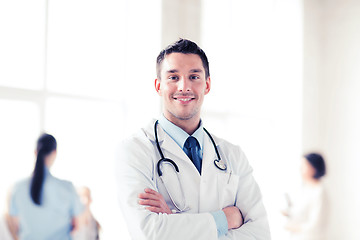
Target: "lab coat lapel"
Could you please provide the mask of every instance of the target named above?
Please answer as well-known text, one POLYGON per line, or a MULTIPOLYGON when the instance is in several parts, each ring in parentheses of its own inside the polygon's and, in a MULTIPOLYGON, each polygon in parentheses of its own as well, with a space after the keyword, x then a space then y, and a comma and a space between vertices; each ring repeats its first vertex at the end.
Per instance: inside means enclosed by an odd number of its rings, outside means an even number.
POLYGON ((191 161, 185 153, 175 141, 167 134, 163 131, 163 141, 161 144, 165 157, 169 158, 173 158, 180 159, 184 161, 192 163, 191 161), (166 151, 166 155, 165 153, 166 151))
MULTIPOLYGON (((202 179, 200 188, 199 207, 199 212, 206 212, 218 210, 217 208, 219 200, 218 198, 219 192, 217 181, 217 176, 219 173, 219 171, 214 164, 214 162, 217 158, 216 152, 212 143, 208 135, 206 133, 204 136, 204 144, 202 172, 202 179), (211 199, 211 201, 208 200, 211 199)), ((218 144, 216 141, 215 139, 215 143, 218 144)))
MULTIPOLYGON (((157 127, 158 133, 158 140, 161 148, 163 152, 165 158, 169 158, 176 162, 178 161, 182 161, 187 163, 193 165, 192 161, 191 161, 182 149, 160 126, 157 127)), ((155 143, 154 125, 156 120, 153 120, 144 130, 148 138, 155 143)), ((194 168, 197 172, 195 165, 194 168)))
POLYGON ((214 161, 216 158, 217 157, 216 154, 214 147, 208 135, 206 133, 204 136, 203 151, 202 170, 202 176, 204 176, 204 177, 210 174, 211 176, 214 166, 214 161))

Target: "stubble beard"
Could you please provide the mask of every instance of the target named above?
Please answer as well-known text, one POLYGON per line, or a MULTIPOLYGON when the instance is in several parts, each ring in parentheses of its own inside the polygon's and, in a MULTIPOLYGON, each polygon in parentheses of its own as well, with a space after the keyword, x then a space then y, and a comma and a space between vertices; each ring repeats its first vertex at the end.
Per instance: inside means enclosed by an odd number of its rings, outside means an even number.
POLYGON ((167 112, 174 118, 182 121, 186 121, 191 119, 198 114, 200 110, 198 109, 194 109, 193 111, 186 115, 185 116, 177 114, 175 112, 168 110, 165 111, 167 112))

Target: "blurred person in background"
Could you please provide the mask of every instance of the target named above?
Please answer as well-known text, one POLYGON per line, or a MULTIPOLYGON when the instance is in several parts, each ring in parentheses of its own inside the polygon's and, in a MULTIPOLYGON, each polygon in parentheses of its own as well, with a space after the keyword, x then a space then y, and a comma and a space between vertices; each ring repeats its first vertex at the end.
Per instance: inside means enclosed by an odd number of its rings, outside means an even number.
POLYGON ((56 140, 52 135, 46 134, 42 134, 37 141, 36 156, 36 161, 32 176, 16 183, 11 192, 9 207, 9 221, 12 227, 11 230, 20 240, 71 240, 71 232, 77 229, 79 222, 79 217, 83 210, 83 207, 72 183, 68 181, 57 179, 50 173, 50 169, 54 162, 57 154, 57 144, 56 140))
POLYGON ((8 219, 9 217, 7 213, 4 213, 6 214, 0 216, 0 240, 17 240, 16 236, 12 236, 11 232, 10 231, 10 226, 8 224, 8 219))
POLYGON ((8 192, 7 195, 5 210, 4 214, 1 216, 0 217, 0 240, 18 240, 18 238, 14 230, 17 226, 15 226, 13 221, 11 221, 11 218, 9 214, 10 193, 11 192, 8 192))
POLYGON ((303 156, 301 160, 301 171, 302 187, 297 197, 293 201, 288 197, 288 209, 282 212, 288 219, 285 226, 286 230, 290 232, 291 239, 302 240, 325 240, 326 238, 325 234, 327 210, 328 211, 325 192, 323 182, 322 180, 326 173, 326 166, 322 155, 315 153, 310 153, 303 156))
POLYGON ((81 219, 81 222, 78 231, 75 232, 73 236, 73 240, 99 240, 99 237, 100 225, 98 222, 94 217, 91 211, 90 206, 92 202, 91 192, 89 188, 85 186, 78 188, 78 194, 82 203, 85 207, 85 209, 81 219))

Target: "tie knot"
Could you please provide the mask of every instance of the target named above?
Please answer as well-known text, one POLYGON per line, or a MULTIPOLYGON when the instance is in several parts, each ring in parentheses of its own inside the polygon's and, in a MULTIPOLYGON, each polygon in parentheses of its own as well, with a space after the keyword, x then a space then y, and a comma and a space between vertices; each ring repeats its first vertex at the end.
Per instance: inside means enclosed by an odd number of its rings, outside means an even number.
POLYGON ((198 143, 197 139, 191 136, 189 137, 188 137, 184 145, 184 147, 189 148, 187 149, 191 148, 196 147, 198 143))

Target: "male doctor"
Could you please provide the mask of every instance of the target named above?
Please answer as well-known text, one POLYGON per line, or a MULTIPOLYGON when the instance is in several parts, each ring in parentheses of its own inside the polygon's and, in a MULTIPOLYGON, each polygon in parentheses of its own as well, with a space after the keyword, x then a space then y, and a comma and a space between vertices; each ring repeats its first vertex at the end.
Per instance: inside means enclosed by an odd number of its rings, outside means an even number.
POLYGON ((252 175, 252 170, 244 154, 240 148, 207 132, 200 117, 201 108, 205 95, 209 93, 211 86, 208 61, 204 51, 193 42, 185 39, 181 39, 162 51, 157 58, 157 79, 155 79, 155 88, 163 103, 163 114, 136 134, 122 142, 117 163, 117 176, 120 205, 126 220, 130 234, 133 239, 198 239, 208 240, 217 239, 253 239, 270 240, 270 233, 268 223, 259 188, 252 175))

